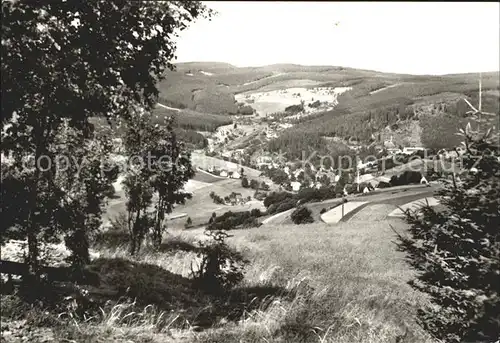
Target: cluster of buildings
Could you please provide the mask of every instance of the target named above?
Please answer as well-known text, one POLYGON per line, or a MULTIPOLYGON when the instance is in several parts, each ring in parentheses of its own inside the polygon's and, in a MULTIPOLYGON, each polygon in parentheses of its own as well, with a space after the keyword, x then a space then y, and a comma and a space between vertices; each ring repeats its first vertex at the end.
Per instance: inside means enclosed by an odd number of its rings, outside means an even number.
POLYGON ((215 167, 211 166, 212 167, 208 167, 206 171, 214 175, 225 177, 229 178, 238 179, 242 178, 242 174, 235 170, 233 170, 233 171, 225 169, 219 169, 215 167))

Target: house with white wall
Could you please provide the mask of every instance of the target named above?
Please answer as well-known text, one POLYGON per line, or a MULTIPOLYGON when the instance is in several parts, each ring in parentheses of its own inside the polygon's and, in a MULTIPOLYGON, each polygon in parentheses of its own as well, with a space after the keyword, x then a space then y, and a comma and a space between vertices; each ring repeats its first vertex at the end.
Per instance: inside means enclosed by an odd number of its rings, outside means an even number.
POLYGON ((293 191, 299 191, 301 187, 301 183, 296 181, 294 181, 290 183, 291 186, 293 191))

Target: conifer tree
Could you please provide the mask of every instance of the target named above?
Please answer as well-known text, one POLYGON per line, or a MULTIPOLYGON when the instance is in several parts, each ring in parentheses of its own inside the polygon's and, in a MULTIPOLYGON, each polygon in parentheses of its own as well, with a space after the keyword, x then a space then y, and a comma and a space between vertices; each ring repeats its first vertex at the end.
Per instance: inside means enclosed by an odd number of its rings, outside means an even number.
POLYGON ((447 342, 494 342, 500 337, 500 203, 498 191, 500 187, 500 164, 498 136, 489 131, 485 134, 471 129, 470 123, 465 130, 460 130, 466 150, 460 162, 465 173, 459 179, 445 181, 445 187, 437 192, 437 196, 444 208, 441 213, 427 205, 417 212, 406 211, 407 222, 411 225, 408 235, 400 235, 398 243, 400 249, 406 253, 409 262, 419 273, 418 278, 410 283, 413 287, 431 295, 432 306, 419 310, 419 319, 423 327, 437 338, 447 342))

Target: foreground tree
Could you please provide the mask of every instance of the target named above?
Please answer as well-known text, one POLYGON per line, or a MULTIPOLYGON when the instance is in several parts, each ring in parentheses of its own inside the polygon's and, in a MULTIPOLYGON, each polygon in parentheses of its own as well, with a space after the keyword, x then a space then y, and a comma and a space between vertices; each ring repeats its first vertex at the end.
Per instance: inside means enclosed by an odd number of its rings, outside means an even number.
MULTIPOLYGON (((169 63, 174 57, 175 47, 172 37, 194 19, 207 12, 201 2, 159 1, 132 1, 104 0, 92 2, 70 0, 62 2, 42 2, 2 1, 2 46, 1 83, 2 139, 1 152, 12 159, 8 178, 2 176, 2 195, 9 199, 26 200, 17 202, 18 208, 2 212, 2 233, 12 229, 28 241, 28 261, 31 275, 37 278, 39 267, 39 243, 57 238, 60 232, 75 238, 70 231, 77 230, 67 218, 56 213, 62 207, 66 210, 75 203, 65 203, 60 200, 71 194, 61 186, 67 182, 55 182, 54 169, 48 170, 36 162, 53 156, 52 149, 58 143, 56 138, 65 125, 86 140, 93 139, 93 127, 88 120, 90 116, 128 117, 131 105, 138 105, 148 109, 154 105, 158 95, 157 84, 164 76, 165 69, 174 67, 169 63), (35 160, 34 168, 24 168, 24 162, 30 158, 35 160)), ((103 199, 96 193, 93 197, 98 203, 103 199)), ((84 192, 96 192, 91 189, 87 187, 84 192)), ((93 220, 100 220, 96 213, 93 220)), ((91 204, 94 208, 101 204, 91 204)))
POLYGON ((418 279, 410 283, 416 288, 430 295, 433 305, 419 311, 419 317, 424 328, 436 337, 447 342, 494 342, 500 337, 500 298, 499 294, 500 274, 500 203, 498 191, 500 187, 500 169, 498 136, 493 136, 489 130, 486 134, 473 132, 468 124, 466 130, 461 130, 467 152, 463 156, 463 168, 468 172, 459 180, 446 181, 445 187, 436 194, 446 209, 440 213, 426 205, 420 213, 407 212, 407 219, 411 226, 409 236, 399 236, 399 248, 407 253, 409 263, 420 272, 418 279))
POLYGON ((174 204, 183 204, 186 199, 190 198, 192 194, 182 191, 184 185, 195 173, 190 160, 190 154, 186 149, 184 143, 177 141, 173 128, 173 119, 169 117, 163 125, 153 125, 150 114, 138 110, 128 123, 124 139, 127 155, 130 157, 125 179, 125 190, 127 197, 128 228, 131 239, 130 251, 132 255, 138 252, 145 237, 149 234, 154 246, 158 248, 161 243, 163 233, 165 229, 164 220, 166 215, 172 212, 174 204))

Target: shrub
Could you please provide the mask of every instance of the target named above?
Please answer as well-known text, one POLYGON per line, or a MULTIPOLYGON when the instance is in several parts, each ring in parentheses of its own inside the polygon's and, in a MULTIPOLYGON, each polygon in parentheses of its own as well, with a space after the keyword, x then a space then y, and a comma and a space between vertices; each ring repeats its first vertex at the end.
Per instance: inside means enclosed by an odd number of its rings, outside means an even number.
POLYGON ((312 217, 312 213, 310 209, 304 206, 299 206, 296 210, 292 212, 291 217, 292 221, 296 224, 302 224, 315 222, 314 221, 312 217))
POLYGON ((251 106, 247 105, 243 106, 241 106, 238 110, 238 114, 245 115, 252 115, 254 114, 254 110, 251 106))
POLYGON ((391 186, 399 186, 403 185, 416 184, 420 183, 421 177, 422 179, 422 175, 420 172, 407 170, 408 171, 404 171, 400 176, 394 175, 392 176, 390 182, 391 186))
POLYGON ((250 182, 250 188, 257 190, 259 188, 259 184, 258 181, 257 181, 253 179, 250 182))
POLYGON ((276 204, 272 204, 267 208, 267 212, 270 214, 273 214, 277 212, 278 205, 276 204))
POLYGON ((188 228, 192 226, 192 221, 191 217, 188 217, 185 224, 185 228, 188 228))
POLYGON ((336 197, 335 188, 333 187, 323 187, 319 189, 313 188, 302 188, 297 195, 297 197, 302 205, 307 202, 320 201, 331 199, 336 197))
POLYGON ((320 212, 320 214, 322 214, 326 212, 327 212, 326 208, 322 208, 320 212))
MULTIPOLYGON (((210 196, 213 200, 214 203, 219 204, 225 204, 225 200, 221 197, 213 192, 213 190, 210 194, 210 196)), ((226 200, 227 201, 229 201, 230 200, 226 200)), ((227 196, 226 198, 228 198, 227 196)))
POLYGON ((250 185, 248 180, 245 176, 244 178, 243 176, 241 184, 243 188, 248 188, 250 185))
POLYGON ((266 198, 267 194, 263 192, 255 191, 254 196, 254 198, 260 201, 264 200, 266 198))
POLYGON ((250 211, 250 215, 253 217, 260 217, 262 214, 260 210, 261 209, 253 209, 250 211))
POLYGON ((264 200, 264 205, 267 209, 270 205, 282 202, 287 199, 292 198, 293 198, 293 195, 287 192, 273 192, 267 196, 264 200))
POLYGON ((276 210, 278 213, 286 211, 291 209, 295 207, 296 205, 296 201, 292 199, 288 199, 278 204, 278 206, 276 210))
POLYGON ((312 108, 316 108, 320 106, 321 104, 322 103, 318 100, 317 100, 313 102, 308 104, 309 107, 312 108))
POLYGON ((387 182, 381 181, 380 181, 377 186, 377 188, 387 188, 391 187, 391 184, 387 182))
POLYGON ((200 251, 197 256, 201 258, 200 267, 198 271, 192 271, 195 281, 204 289, 213 293, 218 293, 228 291, 242 281, 244 276, 243 271, 245 266, 248 262, 241 253, 232 249, 226 244, 225 239, 230 236, 225 232, 220 230, 214 231, 207 230, 205 233, 211 239, 208 243, 200 242, 200 251))
POLYGON ((211 230, 227 230, 236 229, 243 225, 250 228, 250 224, 257 224, 259 223, 248 219, 256 218, 261 215, 260 210, 256 209, 258 211, 246 211, 234 212, 230 211, 226 212, 220 216, 213 219, 209 224, 208 229, 211 230))
POLYGON ((382 158, 378 164, 378 169, 379 171, 383 171, 391 169, 395 167, 396 165, 395 160, 394 162, 394 157, 390 156, 389 157, 383 158, 382 158))
POLYGON ((490 137, 490 132, 484 136, 472 131, 469 124, 466 129, 461 131, 469 150, 463 157, 462 163, 467 172, 460 181, 453 180, 445 181, 445 187, 436 193, 442 205, 442 212, 425 205, 419 212, 406 211, 406 218, 410 226, 409 235, 399 235, 399 249, 407 253, 407 260, 418 272, 418 279, 410 283, 413 287, 430 295, 433 305, 419 310, 419 318, 424 328, 437 338, 447 342, 494 342, 500 335, 500 297, 498 285, 500 266, 500 201, 498 195, 500 183, 500 148, 498 144, 498 136, 490 137))
POLYGON ((302 112, 304 109, 303 103, 298 105, 292 105, 285 108, 285 112, 288 112, 294 114, 302 112))
POLYGON ((107 188, 104 194, 107 198, 112 198, 117 195, 116 194, 114 186, 111 183, 107 188))

